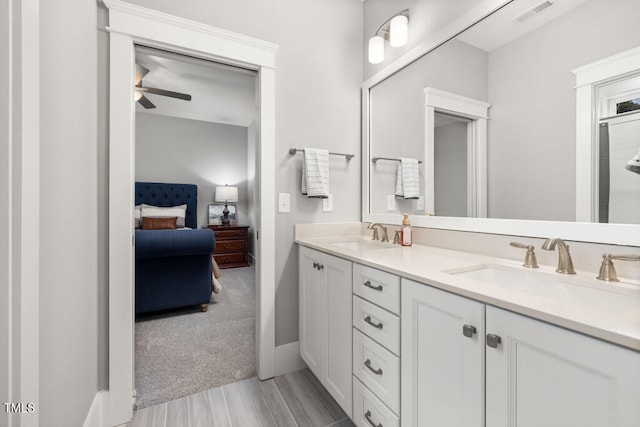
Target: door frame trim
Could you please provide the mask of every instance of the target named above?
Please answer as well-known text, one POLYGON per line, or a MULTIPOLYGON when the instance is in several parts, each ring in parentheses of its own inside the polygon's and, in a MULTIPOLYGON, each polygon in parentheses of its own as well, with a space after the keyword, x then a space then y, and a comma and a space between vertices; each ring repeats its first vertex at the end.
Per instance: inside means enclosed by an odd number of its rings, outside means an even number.
POLYGON ((256 286, 257 298, 256 331, 257 369, 260 380, 275 376, 275 152, 275 57, 278 47, 274 44, 168 14, 130 4, 121 0, 102 0, 109 13, 110 63, 109 150, 109 392, 105 425, 118 425, 128 422, 133 416, 134 362, 134 292, 133 199, 135 154, 135 105, 132 94, 134 79, 135 43, 250 69, 257 71, 258 116, 256 122, 256 168, 258 172, 256 186, 256 235, 260 236, 256 243, 256 286))

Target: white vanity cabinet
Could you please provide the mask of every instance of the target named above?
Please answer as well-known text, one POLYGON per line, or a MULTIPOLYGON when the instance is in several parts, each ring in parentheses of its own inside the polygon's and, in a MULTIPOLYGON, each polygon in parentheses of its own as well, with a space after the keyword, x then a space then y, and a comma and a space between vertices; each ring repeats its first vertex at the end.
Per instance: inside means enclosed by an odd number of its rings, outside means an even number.
POLYGON ((358 427, 382 426, 387 427, 400 426, 400 369, 401 365, 400 352, 400 276, 355 263, 353 267, 353 413, 352 419, 358 427))
POLYGON ((484 423, 484 304, 402 278, 401 331, 402 371, 401 375, 402 393, 402 426, 420 427, 427 426, 450 427, 482 427, 484 423))
POLYGON ((487 345, 486 350, 486 426, 497 427, 517 426, 522 427, 564 427, 569 426, 592 427, 636 427, 640 425, 640 353, 630 350, 497 308, 488 306, 486 312, 487 345), (496 345, 496 337, 500 337, 500 342, 494 349, 488 345, 496 345))
POLYGON ((352 262, 302 246, 299 246, 299 336, 301 357, 315 375, 347 414, 351 417, 352 409, 352 385, 351 381, 352 339, 351 327, 352 321, 352 262))
POLYGON ((637 427, 640 423, 640 354, 593 338, 408 280, 402 279, 401 349, 402 353, 402 426, 475 427, 565 427, 569 426, 592 427, 637 427))

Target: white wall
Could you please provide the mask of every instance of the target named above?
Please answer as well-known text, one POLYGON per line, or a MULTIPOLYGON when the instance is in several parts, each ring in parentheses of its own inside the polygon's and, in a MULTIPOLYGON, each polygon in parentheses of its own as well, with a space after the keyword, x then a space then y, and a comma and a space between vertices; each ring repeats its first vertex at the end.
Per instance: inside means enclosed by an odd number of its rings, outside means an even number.
POLYGON ((248 171, 247 167, 248 149, 248 129, 244 127, 142 113, 136 113, 136 158, 135 171, 136 181, 179 183, 194 184, 198 186, 198 227, 206 225, 208 204, 214 203, 215 186, 230 185, 238 187, 237 217, 242 225, 254 225, 250 221, 248 199, 248 171))
POLYGON ((99 160, 97 154, 97 59, 96 2, 76 0, 62 2, 40 2, 40 74, 41 78, 40 145, 40 306, 34 306, 40 317, 40 396, 37 409, 43 425, 77 426, 82 425, 98 388, 98 321, 98 246, 107 244, 98 240, 98 199, 105 196, 98 192, 97 168, 99 160))
POLYGON ((637 30, 640 2, 633 0, 610 1, 588 1, 570 13, 490 53, 489 60, 489 102, 493 103, 490 111, 488 157, 489 216, 495 218, 575 221, 575 77, 570 71, 575 68, 640 45, 640 34, 637 30))

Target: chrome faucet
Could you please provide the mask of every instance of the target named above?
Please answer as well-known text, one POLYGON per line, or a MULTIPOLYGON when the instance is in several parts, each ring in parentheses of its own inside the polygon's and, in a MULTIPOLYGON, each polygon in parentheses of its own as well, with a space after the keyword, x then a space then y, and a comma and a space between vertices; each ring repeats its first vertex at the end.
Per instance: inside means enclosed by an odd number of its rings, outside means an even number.
POLYGON ((374 229, 372 240, 380 240, 379 237, 377 226, 382 230, 382 237, 381 241, 384 242, 389 242, 387 228, 381 224, 377 223, 372 223, 366 228, 370 229, 374 229))
POLYGON ((560 238, 548 238, 542 246, 542 249, 551 251, 556 249, 556 245, 559 253, 559 257, 558 266, 556 272, 564 274, 574 274, 576 273, 574 269, 573 264, 569 250, 569 246, 560 238))

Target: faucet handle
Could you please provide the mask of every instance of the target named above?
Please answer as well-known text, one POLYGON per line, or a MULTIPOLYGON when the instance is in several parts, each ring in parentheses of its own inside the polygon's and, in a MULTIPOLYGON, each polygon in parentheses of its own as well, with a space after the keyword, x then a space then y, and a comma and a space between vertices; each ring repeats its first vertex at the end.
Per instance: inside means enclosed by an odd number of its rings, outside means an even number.
POLYGON ((539 268, 537 261, 535 253, 534 246, 532 245, 527 245, 522 243, 516 242, 511 242, 510 245, 517 248, 527 249, 524 261, 523 266, 529 268, 539 268))
POLYGON ((613 255, 608 253, 604 253, 602 262, 597 279, 612 282, 618 282, 617 274, 614 265, 612 261, 614 259, 618 260, 635 261, 640 261, 640 255, 613 255))
POLYGON ((401 240, 400 236, 401 230, 395 230, 394 239, 393 243, 396 244, 401 244, 401 240))

